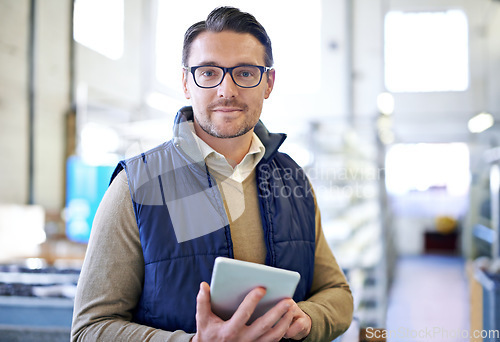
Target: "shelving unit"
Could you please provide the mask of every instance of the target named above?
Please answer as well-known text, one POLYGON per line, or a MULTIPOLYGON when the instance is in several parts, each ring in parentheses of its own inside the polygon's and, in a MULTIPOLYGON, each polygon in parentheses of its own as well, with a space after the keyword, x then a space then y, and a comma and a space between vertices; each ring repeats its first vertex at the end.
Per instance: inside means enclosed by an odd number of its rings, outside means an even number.
MULTIPOLYGON (((480 209, 474 212, 478 212, 476 224, 473 226, 474 246, 475 256, 485 256, 489 258, 492 264, 499 262, 500 258, 500 147, 487 149, 483 156, 489 173, 488 185, 488 191, 482 193, 487 195, 483 197, 481 201, 478 201, 480 209)), ((500 274, 491 273, 491 270, 480 268, 478 264, 474 264, 472 274, 471 285, 478 284, 474 288, 482 295, 474 297, 479 302, 471 303, 476 311, 471 312, 471 324, 478 325, 472 328, 480 328, 486 331, 493 331, 499 329, 500 315, 500 274)), ((494 341, 489 336, 483 341, 494 341)))
POLYGON ((478 166, 472 169, 472 178, 470 208, 467 219, 468 225, 466 226, 467 232, 472 238, 472 246, 468 246, 468 253, 470 258, 474 259, 480 256, 486 256, 493 259, 500 258, 500 220, 499 216, 500 212, 499 198, 500 176, 500 147, 493 147, 481 152, 481 161, 478 166))
POLYGON ((354 132, 335 125, 322 122, 321 127, 313 126, 310 136, 309 148, 314 154, 313 161, 306 169, 315 190, 322 215, 323 228, 327 241, 340 265, 346 274, 353 293, 355 309, 354 315, 360 327, 385 327, 388 290, 395 258, 390 229, 391 215, 388 209, 385 188, 384 162, 385 158, 385 146, 378 141, 376 132, 354 132), (337 130, 343 138, 332 143, 337 130))

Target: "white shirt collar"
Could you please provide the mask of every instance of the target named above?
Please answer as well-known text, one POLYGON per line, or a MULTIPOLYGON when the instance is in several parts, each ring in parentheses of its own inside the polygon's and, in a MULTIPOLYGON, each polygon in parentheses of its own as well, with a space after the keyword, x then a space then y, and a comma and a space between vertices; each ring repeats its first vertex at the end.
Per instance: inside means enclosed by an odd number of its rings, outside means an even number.
POLYGON ((233 168, 227 161, 225 157, 216 151, 196 135, 193 121, 188 124, 194 140, 201 152, 207 166, 222 175, 240 183, 244 181, 250 174, 265 154, 265 147, 255 133, 253 132, 251 144, 249 150, 241 162, 233 168))

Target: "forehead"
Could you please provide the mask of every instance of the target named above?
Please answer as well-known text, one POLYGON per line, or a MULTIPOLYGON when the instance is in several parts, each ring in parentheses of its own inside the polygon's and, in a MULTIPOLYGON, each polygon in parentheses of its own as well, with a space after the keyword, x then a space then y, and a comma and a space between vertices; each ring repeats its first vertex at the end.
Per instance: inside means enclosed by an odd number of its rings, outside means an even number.
POLYGON ((264 61, 265 47, 252 34, 246 33, 238 33, 233 31, 211 32, 206 31, 200 34, 196 37, 191 46, 188 64, 191 66, 203 64, 214 64, 229 67, 240 64, 247 64, 264 65, 264 61))

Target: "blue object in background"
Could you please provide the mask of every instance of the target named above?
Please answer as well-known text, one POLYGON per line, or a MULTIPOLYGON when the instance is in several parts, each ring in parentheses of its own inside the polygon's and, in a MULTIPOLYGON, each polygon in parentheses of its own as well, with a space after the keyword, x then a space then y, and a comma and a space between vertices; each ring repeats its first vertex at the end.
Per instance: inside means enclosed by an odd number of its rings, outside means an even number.
POLYGON ((66 204, 66 232, 68 239, 82 243, 87 243, 89 239, 93 220, 98 207, 105 192, 108 187, 111 176, 116 166, 104 165, 95 166, 87 164, 79 157, 73 156, 68 158, 67 165, 66 204))

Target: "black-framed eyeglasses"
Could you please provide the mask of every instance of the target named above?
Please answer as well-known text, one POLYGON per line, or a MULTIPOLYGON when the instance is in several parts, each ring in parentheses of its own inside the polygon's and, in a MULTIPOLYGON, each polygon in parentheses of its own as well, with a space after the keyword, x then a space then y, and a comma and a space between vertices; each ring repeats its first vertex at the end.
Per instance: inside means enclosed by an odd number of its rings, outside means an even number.
POLYGON ((202 66, 183 67, 187 70, 192 73, 196 85, 201 88, 214 88, 221 84, 226 74, 229 73, 234 83, 238 86, 244 88, 251 88, 256 87, 260 84, 264 73, 272 69, 269 67, 253 65, 241 65, 229 68, 211 65, 200 65, 202 66))

